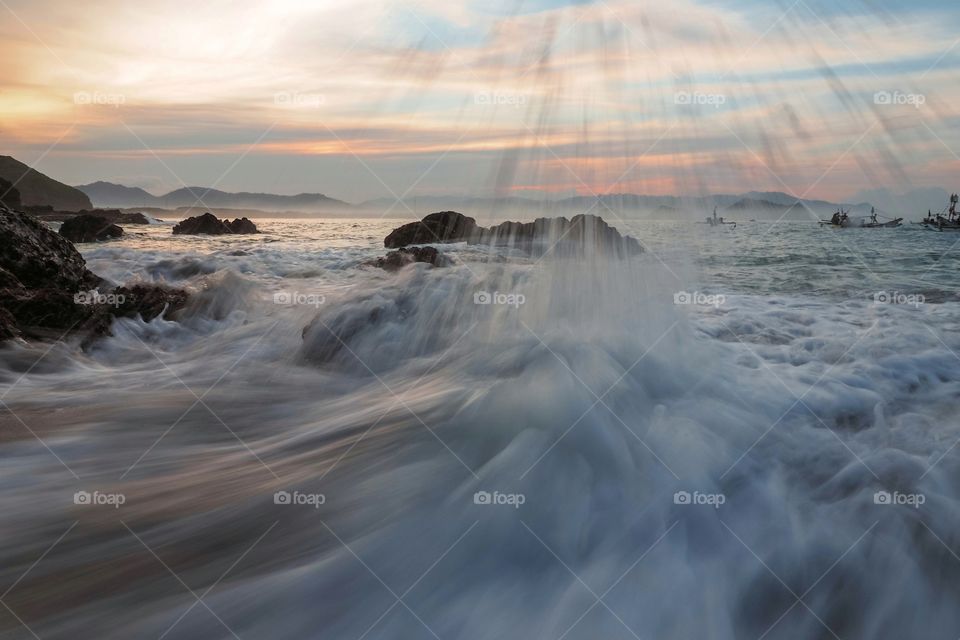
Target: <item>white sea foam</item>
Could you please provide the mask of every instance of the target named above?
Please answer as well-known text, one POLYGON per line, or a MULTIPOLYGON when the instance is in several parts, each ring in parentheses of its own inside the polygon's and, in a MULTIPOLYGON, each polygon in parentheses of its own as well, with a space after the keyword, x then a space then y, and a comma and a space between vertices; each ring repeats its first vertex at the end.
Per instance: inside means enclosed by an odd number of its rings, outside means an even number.
MULTIPOLYGON (((958 525, 958 375, 957 302, 882 307, 846 279, 829 292, 804 292, 803 276, 771 286, 781 271, 738 264, 760 250, 755 244, 712 250, 735 256, 711 268, 721 276, 697 281, 698 264, 660 235, 635 261, 488 260, 481 249, 453 247, 457 265, 439 270, 416 264, 395 275, 358 265, 375 254, 378 235, 338 223, 303 234, 265 224, 267 238, 167 240, 158 235, 92 248, 91 269, 118 280, 126 273, 188 287, 198 294, 182 322, 122 320, 113 336, 86 353, 59 344, 4 399, 63 462, 28 435, 5 444, 2 564, 11 584, 75 519, 80 523, 6 599, 44 639, 70 636, 78 628, 104 638, 161 637, 190 638, 374 638, 635 637, 895 638, 956 636, 960 616, 953 603, 960 573, 958 525), (78 489, 125 496, 123 506, 100 510, 73 504, 78 489), (677 291, 723 293, 722 305, 675 305, 677 291), (275 304, 274 293, 322 293, 323 304, 275 304), (877 503, 877 491, 925 496, 923 506, 877 503), (476 292, 524 294, 523 305, 477 303, 476 292), (323 504, 276 503, 276 491, 324 496, 323 504), (522 504, 476 500, 477 492, 522 497, 522 504), (198 602, 171 571, 204 600, 198 602)), ((5 385, 16 381, 44 349, 17 345, 2 353, 5 385)))

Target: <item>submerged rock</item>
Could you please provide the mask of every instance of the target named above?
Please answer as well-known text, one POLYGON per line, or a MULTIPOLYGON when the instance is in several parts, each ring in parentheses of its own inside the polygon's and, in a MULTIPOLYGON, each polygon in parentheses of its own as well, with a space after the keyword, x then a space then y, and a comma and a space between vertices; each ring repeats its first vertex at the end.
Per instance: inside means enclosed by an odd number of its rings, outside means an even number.
POLYGON ((384 245, 388 248, 401 248, 413 244, 425 244, 463 242, 473 245, 492 245, 516 247, 536 254, 541 254, 553 251, 563 255, 592 253, 624 257, 641 253, 642 248, 637 240, 629 236, 624 236, 598 216, 578 214, 568 221, 565 217, 553 218, 539 218, 530 223, 506 222, 486 228, 477 225, 474 219, 459 213, 448 211, 429 215, 419 222, 409 223, 394 230, 385 238, 384 245))
POLYGON ((98 337, 108 335, 114 318, 123 317, 133 318, 139 316, 147 322, 159 317, 174 314, 185 307, 190 297, 185 291, 160 285, 135 284, 130 286, 120 286, 103 295, 97 291, 82 292, 74 296, 74 301, 91 307, 90 315, 83 327, 87 335, 84 344, 88 344, 98 337))
POLYGON ((425 263, 438 267, 446 266, 450 264, 449 258, 441 253, 435 247, 423 247, 403 248, 389 252, 386 256, 378 258, 370 263, 373 266, 390 271, 395 271, 405 266, 416 262, 425 263))
POLYGON ((111 289, 109 284, 88 270, 84 260, 72 243, 29 214, 2 207, 0 213, 0 264, 0 340, 20 336, 58 339, 71 332, 84 332, 89 338, 108 334, 113 317, 142 315, 146 320, 183 308, 187 299, 186 292, 153 285, 140 285, 111 289))
POLYGON ((99 241, 121 237, 124 230, 103 217, 87 214, 73 217, 63 222, 59 231, 60 235, 75 243, 83 243, 99 241))
POLYGON ((250 234, 259 233, 254 223, 245 217, 234 220, 221 220, 208 211, 200 216, 190 217, 173 227, 173 234, 187 234, 191 235, 200 234, 214 235, 233 234, 250 234))

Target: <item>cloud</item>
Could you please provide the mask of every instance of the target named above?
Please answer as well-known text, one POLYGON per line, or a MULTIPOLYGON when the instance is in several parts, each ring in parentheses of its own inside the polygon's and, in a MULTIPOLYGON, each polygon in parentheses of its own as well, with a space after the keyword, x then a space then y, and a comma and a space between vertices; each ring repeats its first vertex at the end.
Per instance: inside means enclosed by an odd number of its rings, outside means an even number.
MULTIPOLYGON (((823 195, 843 195, 881 179, 922 183, 954 176, 959 162, 945 150, 960 150, 960 132, 949 126, 960 100, 955 74, 957 51, 948 50, 958 23, 958 10, 928 6, 915 13, 874 11, 855 5, 825 9, 809 1, 796 4, 604 1, 596 3, 538 2, 517 13, 514 3, 422 1, 412 5, 361 0, 350 4, 304 0, 190 3, 178 0, 137 3, 109 0, 93 8, 64 0, 9 1, 11 19, 0 21, 0 110, 6 115, 0 129, 6 147, 30 161, 70 130, 46 157, 76 183, 94 167, 111 175, 130 175, 122 164, 135 158, 167 181, 170 175, 156 158, 172 159, 185 172, 211 176, 246 152, 244 164, 261 155, 287 167, 317 156, 353 163, 357 157, 404 181, 426 157, 476 166, 472 174, 493 175, 508 157, 518 188, 601 189, 633 163, 647 173, 630 188, 665 189, 706 182, 731 190, 811 184, 831 165, 834 172, 820 183, 823 195), (879 91, 924 95, 924 109, 875 103, 879 91), (99 161, 81 166, 80 157, 99 161)), ((385 194, 378 180, 363 170, 336 183, 346 191, 374 197, 385 194)), ((422 180, 421 190, 451 188, 450 176, 422 180)), ((309 190, 311 184, 290 185, 291 190, 309 190)), ((464 189, 481 188, 460 177, 464 189)))

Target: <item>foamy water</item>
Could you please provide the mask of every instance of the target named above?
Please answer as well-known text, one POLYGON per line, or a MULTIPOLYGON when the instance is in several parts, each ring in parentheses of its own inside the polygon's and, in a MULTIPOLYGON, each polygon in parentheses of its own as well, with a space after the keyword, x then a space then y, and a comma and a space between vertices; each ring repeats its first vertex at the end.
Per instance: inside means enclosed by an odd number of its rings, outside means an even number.
POLYGON ((13 345, 1 351, 4 415, 0 557, 6 593, 0 638, 59 638, 685 638, 956 638, 959 634, 960 417, 957 410, 960 341, 952 237, 914 229, 836 232, 798 224, 745 224, 733 231, 664 223, 633 223, 626 229, 649 249, 632 261, 531 259, 458 244, 449 249, 457 265, 439 270, 416 264, 395 275, 360 265, 383 252, 382 239, 396 222, 264 220, 260 237, 174 238, 164 226, 145 228, 119 242, 81 247, 92 271, 117 281, 163 281, 195 291, 195 303, 180 322, 119 320, 112 336, 84 354, 75 344, 13 345), (74 504, 77 491, 90 493, 92 504, 74 504))

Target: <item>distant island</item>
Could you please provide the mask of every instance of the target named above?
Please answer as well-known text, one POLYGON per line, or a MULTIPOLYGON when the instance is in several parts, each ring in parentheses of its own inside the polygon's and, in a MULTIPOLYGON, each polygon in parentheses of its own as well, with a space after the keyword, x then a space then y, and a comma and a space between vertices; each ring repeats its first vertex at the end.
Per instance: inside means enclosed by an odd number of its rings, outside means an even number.
POLYGON ((233 193, 201 187, 184 187, 170 192, 164 195, 156 196, 138 187, 129 187, 108 182, 100 181, 75 187, 100 207, 117 207, 124 208, 147 207, 169 209, 188 207, 244 209, 270 211, 319 211, 333 209, 348 209, 352 205, 319 193, 304 193, 290 196, 262 193, 251 193, 247 192, 233 193))

